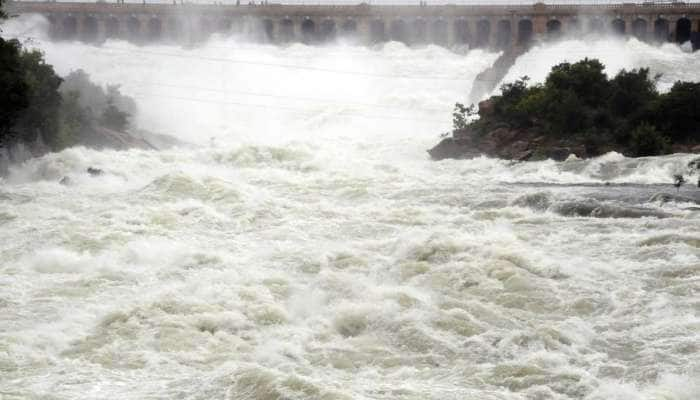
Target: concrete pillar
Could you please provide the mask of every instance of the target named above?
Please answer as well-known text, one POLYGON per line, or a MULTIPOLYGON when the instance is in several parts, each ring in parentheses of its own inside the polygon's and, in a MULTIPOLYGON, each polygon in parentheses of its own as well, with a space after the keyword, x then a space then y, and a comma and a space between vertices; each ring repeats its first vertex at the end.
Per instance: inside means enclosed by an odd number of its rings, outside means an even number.
POLYGON ((356 20, 357 24, 356 23, 357 29, 357 34, 358 40, 362 43, 368 44, 372 42, 370 28, 372 17, 361 17, 356 20))
POLYGON ((533 32, 536 37, 544 37, 547 32, 546 26, 549 18, 546 16, 541 15, 537 15, 532 19, 533 25, 533 32))
POLYGON ((623 20, 625 21, 626 29, 626 36, 632 36, 633 34, 633 24, 635 19, 635 15, 631 14, 627 14, 623 16, 623 20))
POLYGON ((455 25, 455 19, 456 18, 453 17, 449 18, 445 18, 445 19, 447 26, 447 46, 450 47, 454 46, 456 44, 455 25))
POLYGON ((511 14, 509 18, 511 22, 511 45, 515 47, 518 43, 518 26, 519 18, 516 14, 511 14))

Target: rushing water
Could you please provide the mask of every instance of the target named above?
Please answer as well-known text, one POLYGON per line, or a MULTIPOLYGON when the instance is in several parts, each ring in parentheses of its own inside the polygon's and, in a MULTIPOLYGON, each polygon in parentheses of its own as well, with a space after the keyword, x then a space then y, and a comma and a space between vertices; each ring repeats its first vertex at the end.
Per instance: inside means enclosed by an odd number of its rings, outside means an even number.
MULTIPOLYGON (((690 154, 632 160, 613 153, 587 161, 513 163, 490 159, 431 162, 425 152, 450 125, 451 104, 467 97, 472 79, 498 56, 481 51, 459 54, 434 46, 412 49, 393 42, 373 49, 341 43, 322 47, 261 45, 218 37, 199 49, 108 42, 103 46, 35 41, 61 75, 82 67, 99 83, 117 83, 139 102, 138 126, 192 143, 164 151, 96 151, 77 147, 15 166, 0 185, 0 398, 7 399, 589 399, 697 399, 700 394, 700 214, 692 201, 666 204, 649 200, 656 192, 672 192, 671 175, 693 158, 690 154), (84 172, 90 165, 107 171, 95 178, 84 172), (64 175, 72 178, 69 187, 57 183, 64 175)), ((569 41, 535 48, 517 63, 509 78, 527 74, 538 80, 556 62, 596 55, 611 70, 649 65, 664 76, 662 86, 676 79, 700 79, 700 57, 670 46, 656 48, 634 41, 569 41)), ((14 21, 5 33, 25 35, 37 20, 14 21)), ((679 194, 699 200, 699 190, 687 186, 679 194)))

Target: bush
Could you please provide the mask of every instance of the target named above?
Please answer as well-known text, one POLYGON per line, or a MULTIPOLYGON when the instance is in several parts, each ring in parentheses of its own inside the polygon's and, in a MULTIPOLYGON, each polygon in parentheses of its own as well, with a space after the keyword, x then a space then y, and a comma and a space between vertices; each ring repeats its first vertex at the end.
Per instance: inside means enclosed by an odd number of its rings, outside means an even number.
POLYGON ((669 139, 657 131, 655 127, 646 123, 642 123, 632 131, 630 137, 631 143, 632 155, 637 157, 661 155, 670 153, 670 144, 669 139))
POLYGON ((463 129, 467 127, 469 118, 475 115, 475 108, 473 104, 467 107, 460 103, 456 103, 453 112, 453 130, 459 130, 463 129))
POLYGON ((59 115, 59 124, 58 129, 54 134, 49 136, 46 143, 54 150, 58 151, 76 144, 79 140, 86 126, 90 126, 91 118, 87 110, 80 106, 79 99, 81 95, 77 92, 71 92, 62 96, 62 100, 59 115))
POLYGON ((700 90, 700 83, 679 81, 674 84, 669 92, 660 96, 653 111, 656 124, 665 131, 669 133, 670 137, 675 140, 684 141, 700 137, 700 90))
POLYGON ((640 114, 648 113, 650 104, 659 96, 655 86, 655 82, 649 78, 649 68, 642 68, 638 70, 627 71, 623 69, 610 81, 610 94, 607 103, 609 107, 609 111, 616 116, 638 118, 640 114))
POLYGON ((580 102, 586 106, 595 107, 599 105, 602 99, 607 98, 610 88, 609 82, 604 72, 604 66, 599 60, 586 58, 583 60, 573 64, 567 63, 562 63, 553 67, 546 80, 545 87, 550 91, 556 91, 569 93, 573 93, 578 97, 580 102))
POLYGON ((59 89, 61 94, 66 94, 72 92, 79 92, 79 102, 80 106, 88 110, 94 119, 100 119, 107 108, 111 105, 115 107, 120 111, 130 114, 136 113, 136 104, 132 99, 121 94, 118 86, 107 85, 106 90, 101 86, 91 81, 89 74, 84 71, 79 69, 68 74, 65 78, 59 89))
POLYGON ((118 131, 123 131, 127 129, 129 125, 129 114, 120 110, 110 101, 107 106, 104 110, 102 114, 100 119, 100 123, 106 127, 118 131))
POLYGON ((520 127, 528 124, 528 114, 524 112, 517 106, 528 93, 527 82, 531 78, 524 76, 512 83, 507 83, 501 86, 501 95, 493 97, 494 103, 494 109, 495 113, 515 127, 520 127))

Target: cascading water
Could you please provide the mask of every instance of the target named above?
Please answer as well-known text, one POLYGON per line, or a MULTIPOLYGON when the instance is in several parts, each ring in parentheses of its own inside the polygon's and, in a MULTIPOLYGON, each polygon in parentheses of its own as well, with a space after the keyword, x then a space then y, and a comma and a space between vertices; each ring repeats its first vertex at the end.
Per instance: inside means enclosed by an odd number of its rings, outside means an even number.
MULTIPOLYGON (((0 188, 0 399, 46 398, 135 399, 153 398, 234 399, 697 399, 700 387, 698 296, 700 269, 700 213, 691 202, 661 204, 650 199, 655 192, 672 191, 671 175, 694 157, 687 155, 631 159, 614 154, 584 161, 513 163, 485 158, 466 161, 430 162, 425 152, 449 128, 452 103, 466 99, 473 79, 498 56, 478 49, 462 55, 434 46, 412 49, 393 42, 372 49, 348 44, 276 47, 218 37, 195 49, 110 42, 100 47, 76 43, 53 43, 40 39, 34 42, 62 75, 81 67, 99 84, 120 84, 123 93, 136 97, 140 110, 135 123, 145 129, 175 136, 191 144, 164 151, 102 151, 74 148, 14 166, 0 188), (90 165, 106 171, 98 178, 83 173, 90 165), (57 183, 64 175, 72 178, 70 187, 57 183)), ((539 81, 556 62, 598 56, 611 72, 648 65, 663 75, 661 86, 678 79, 697 80, 700 55, 629 41, 596 40, 591 42, 573 40, 536 47, 517 62, 507 80, 526 74, 539 81)), ((25 36, 42 21, 30 18, 7 23, 4 34, 25 36)), ((697 189, 683 188, 679 195, 698 198, 697 189)))

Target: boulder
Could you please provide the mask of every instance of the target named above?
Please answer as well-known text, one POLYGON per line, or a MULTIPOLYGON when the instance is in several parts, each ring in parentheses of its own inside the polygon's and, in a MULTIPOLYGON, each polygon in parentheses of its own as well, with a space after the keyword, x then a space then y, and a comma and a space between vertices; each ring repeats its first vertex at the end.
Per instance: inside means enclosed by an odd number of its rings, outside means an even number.
POLYGON ((700 171, 700 158, 697 158, 692 160, 687 164, 688 168, 691 172, 696 170, 699 171, 700 171))
POLYGON ((527 161, 531 158, 533 154, 533 150, 525 150, 521 152, 516 154, 511 158, 518 161, 527 161))
POLYGON ((494 103, 491 99, 487 99, 482 101, 478 103, 478 115, 482 118, 490 116, 494 114, 494 103))
POLYGON ((516 160, 521 161, 528 158, 532 155, 532 151, 528 150, 529 142, 522 140, 518 140, 510 143, 503 143, 498 150, 498 155, 500 158, 516 160))
POLYGON ((487 140, 491 140, 495 142, 499 145, 507 145, 511 142, 517 137, 519 132, 505 127, 500 127, 493 130, 488 133, 485 137, 487 140))
POLYGON ((471 141, 475 134, 475 132, 468 125, 468 127, 461 129, 454 130, 452 136, 456 139, 460 139, 467 140, 471 141))
POLYGON ((88 166, 87 171, 91 176, 98 176, 103 174, 103 172, 102 170, 98 168, 89 167, 88 166))
POLYGON ((547 148, 542 151, 545 158, 554 160, 555 161, 565 161, 569 156, 569 155, 573 153, 571 149, 567 147, 550 147, 552 148, 547 148))
POLYGON ((468 157, 476 155, 474 150, 468 141, 464 141, 453 138, 444 138, 434 147, 428 150, 429 155, 433 160, 454 159, 468 158, 468 157))
POLYGON ((658 202, 662 204, 664 203, 671 202, 694 203, 698 203, 697 201, 691 198, 669 193, 664 192, 660 192, 655 194, 650 197, 649 202, 658 202))

